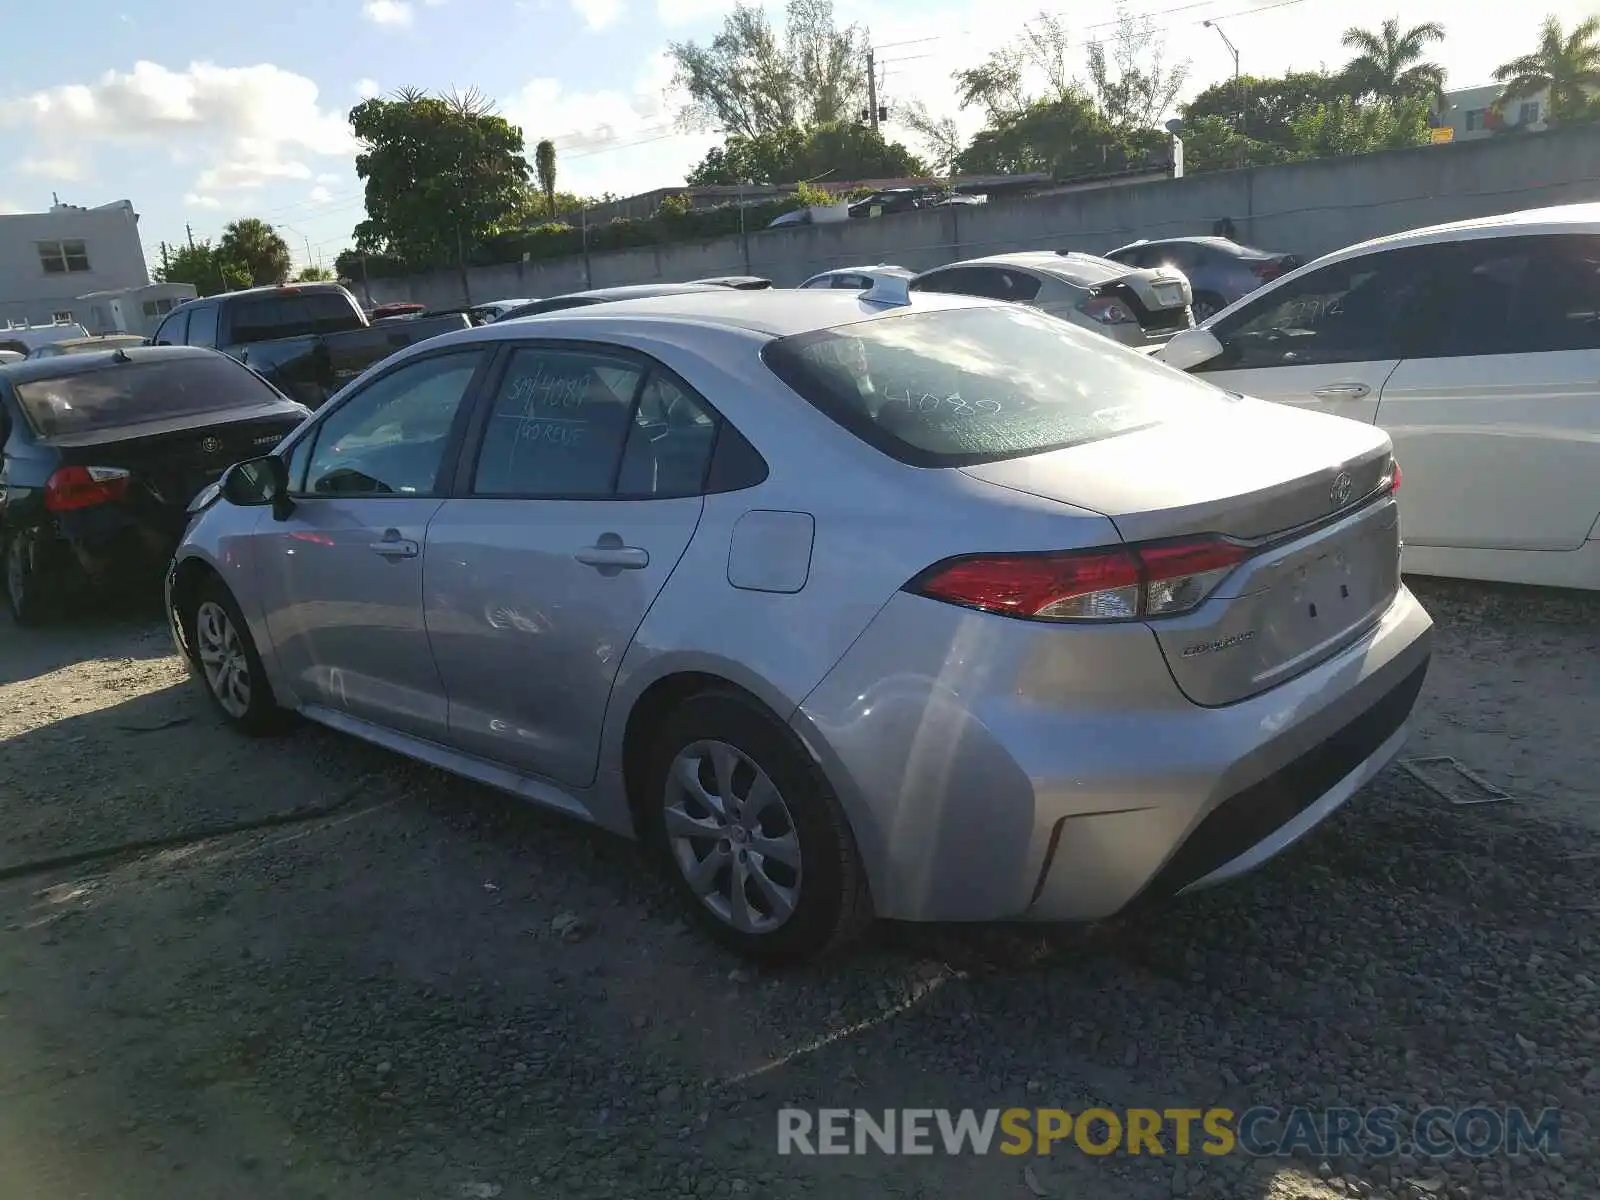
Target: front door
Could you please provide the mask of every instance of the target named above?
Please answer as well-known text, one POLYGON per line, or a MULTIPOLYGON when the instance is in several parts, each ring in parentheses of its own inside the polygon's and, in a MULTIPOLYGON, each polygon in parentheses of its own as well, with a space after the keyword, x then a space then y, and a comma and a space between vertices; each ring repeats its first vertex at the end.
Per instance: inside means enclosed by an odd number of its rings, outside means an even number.
POLYGON ((428 627, 448 695, 451 743, 468 753, 575 788, 595 779, 601 732, 618 667, 644 617, 685 551, 701 517, 703 484, 718 426, 712 412, 672 375, 624 352, 546 344, 519 346, 512 352, 485 417, 467 494, 447 501, 427 532, 425 600, 428 627))
POLYGON ((1331 264, 1277 287, 1270 287, 1211 328, 1224 348, 1222 355, 1192 372, 1226 390, 1373 424, 1385 384, 1397 367, 1428 286, 1414 250, 1375 253, 1331 264))
POLYGON ((441 490, 466 413, 463 402, 488 353, 477 347, 413 359, 378 377, 317 423, 290 457, 293 510, 284 521, 265 518, 257 530, 257 563, 268 631, 281 668, 302 703, 318 705, 410 734, 442 740, 446 730, 446 703, 423 621, 423 551, 429 523, 442 505, 441 490))

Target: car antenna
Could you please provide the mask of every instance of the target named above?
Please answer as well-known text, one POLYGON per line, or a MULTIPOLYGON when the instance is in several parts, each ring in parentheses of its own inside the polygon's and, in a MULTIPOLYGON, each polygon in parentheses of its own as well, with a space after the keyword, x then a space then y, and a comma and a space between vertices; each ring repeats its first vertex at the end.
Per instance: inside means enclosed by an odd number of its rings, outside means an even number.
POLYGON ((909 280, 895 276, 878 276, 871 288, 861 294, 861 301, 889 306, 906 306, 912 303, 909 288, 909 280))
POLYGON ((119 346, 112 351, 112 361, 120 363, 126 363, 132 361, 124 348, 119 346))

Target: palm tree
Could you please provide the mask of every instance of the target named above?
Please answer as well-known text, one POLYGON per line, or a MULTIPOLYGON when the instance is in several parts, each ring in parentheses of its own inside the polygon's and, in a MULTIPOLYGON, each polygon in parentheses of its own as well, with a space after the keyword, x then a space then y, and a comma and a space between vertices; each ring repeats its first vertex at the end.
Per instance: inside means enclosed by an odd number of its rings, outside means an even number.
POLYGON ((1436 63, 1422 60, 1428 46, 1444 40, 1446 29, 1438 22, 1426 22, 1402 31, 1399 17, 1384 20, 1378 32, 1352 27, 1343 34, 1342 45, 1358 53, 1345 67, 1344 75, 1355 94, 1377 96, 1393 100, 1414 97, 1432 100, 1442 95, 1446 69, 1436 63))
POLYGON ((556 151, 552 141, 545 138, 537 144, 535 152, 535 168, 540 187, 544 194, 546 202, 546 217, 551 220, 555 220, 556 166, 556 151))
POLYGON ((1573 119, 1590 107, 1590 92, 1600 88, 1600 17, 1591 17, 1564 34, 1560 20, 1553 15, 1546 17, 1541 28, 1538 50, 1506 62, 1494 71, 1494 78, 1504 85, 1496 106, 1528 98, 1548 89, 1550 117, 1554 120, 1573 119))

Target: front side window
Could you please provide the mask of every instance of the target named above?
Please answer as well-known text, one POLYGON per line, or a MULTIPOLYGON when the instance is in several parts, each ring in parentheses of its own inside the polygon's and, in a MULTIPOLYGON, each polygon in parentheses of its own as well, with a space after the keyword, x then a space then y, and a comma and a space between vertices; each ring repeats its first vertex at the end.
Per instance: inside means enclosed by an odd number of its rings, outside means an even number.
POLYGON ((181 310, 165 320, 159 328, 153 340, 155 345, 186 345, 187 330, 190 314, 190 310, 181 310))
POLYGON ((482 363, 485 351, 476 348, 412 361, 379 377, 347 400, 318 425, 304 480, 304 494, 332 496, 427 495, 435 491, 451 431, 474 376, 482 363))
POLYGON ((1433 262, 1427 246, 1370 254, 1333 263, 1252 300, 1213 330, 1226 352, 1196 371, 1363 362, 1405 357, 1431 322, 1426 301, 1433 291, 1433 262))
POLYGON ((621 455, 631 429, 635 401, 645 369, 633 361, 588 350, 520 346, 512 355, 492 403, 471 489, 478 496, 598 497, 612 494, 621 455))
POLYGON ((792 389, 848 431, 896 459, 920 467, 952 467, 1019 457, 1096 441, 1175 420, 1206 420, 1216 404, 1230 402, 1225 393, 1107 343, 1104 338, 1022 306, 983 306, 919 312, 908 311, 776 340, 762 350, 765 364, 792 389))

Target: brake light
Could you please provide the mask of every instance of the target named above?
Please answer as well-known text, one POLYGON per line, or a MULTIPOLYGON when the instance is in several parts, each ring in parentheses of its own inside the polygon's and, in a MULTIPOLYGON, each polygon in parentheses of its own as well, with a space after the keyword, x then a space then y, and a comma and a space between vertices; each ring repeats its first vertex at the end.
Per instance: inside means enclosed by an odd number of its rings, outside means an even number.
POLYGON ((1297 265, 1296 260, 1289 256, 1280 258, 1258 261, 1252 268, 1254 274, 1263 282, 1271 281, 1286 273, 1297 265))
POLYGON ((907 590, 928 597, 984 611, 1030 619, 1068 621, 1122 621, 1178 615, 1198 607, 1250 552, 1248 548, 1216 536, 1074 552, 967 556, 936 564, 907 584, 907 590))
POLYGON ((1133 323, 1137 321, 1137 317, 1127 305, 1117 299, 1100 296, 1091 296, 1080 305, 1080 311, 1095 321, 1108 325, 1133 323))
POLYGON ((118 468, 75 466, 68 466, 56 470, 46 482, 44 493, 45 505, 48 511, 61 512, 81 510, 117 501, 125 497, 130 479, 129 472, 118 468))
POLYGON ((1397 494, 1400 489, 1402 481, 1402 472, 1399 462, 1391 460, 1388 482, 1391 496, 1397 494))

